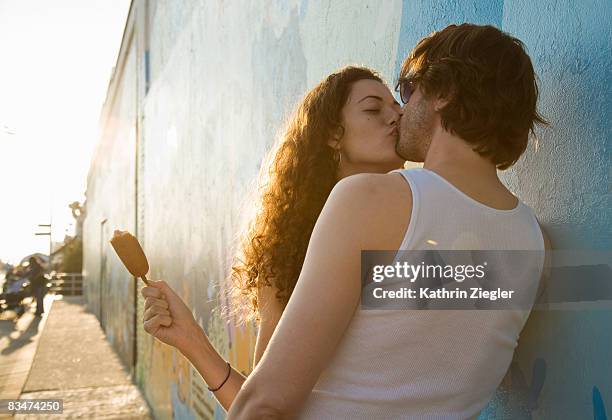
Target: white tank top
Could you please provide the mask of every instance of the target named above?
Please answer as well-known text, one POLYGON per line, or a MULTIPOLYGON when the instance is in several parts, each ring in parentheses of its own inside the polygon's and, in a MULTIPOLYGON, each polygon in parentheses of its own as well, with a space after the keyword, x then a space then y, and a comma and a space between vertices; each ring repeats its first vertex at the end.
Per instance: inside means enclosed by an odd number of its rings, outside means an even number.
MULTIPOLYGON (((519 335, 529 314, 529 310, 364 310, 358 307, 330 362, 320 376, 298 418, 306 419, 467 419, 478 415, 492 397, 510 365, 519 335)), ((412 215, 401 246, 405 250, 433 249, 432 239, 441 250, 545 250, 541 231, 532 210, 520 201, 513 210, 493 209, 469 197, 433 171, 421 168, 395 171, 400 173, 411 186, 413 201, 412 215)), ((540 274, 543 264, 543 258, 536 262, 540 274)))

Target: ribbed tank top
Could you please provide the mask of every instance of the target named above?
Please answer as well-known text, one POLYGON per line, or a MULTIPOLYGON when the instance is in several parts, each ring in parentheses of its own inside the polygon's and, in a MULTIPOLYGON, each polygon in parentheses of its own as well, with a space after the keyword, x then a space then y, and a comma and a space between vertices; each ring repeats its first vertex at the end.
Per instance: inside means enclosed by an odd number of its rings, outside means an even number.
MULTIPOLYGON (((530 310, 365 310, 360 307, 356 311, 332 358, 322 373, 301 411, 299 419, 464 419, 476 417, 492 397, 510 365, 519 336, 530 310)), ((544 250, 543 236, 533 211, 521 201, 512 210, 500 210, 489 207, 471 198, 438 174, 425 168, 393 171, 403 176, 411 187, 413 206, 409 224, 401 245, 401 250, 418 250, 433 249, 432 239, 438 250, 544 250)), ((543 265, 543 259, 536 261, 540 273, 543 265)))

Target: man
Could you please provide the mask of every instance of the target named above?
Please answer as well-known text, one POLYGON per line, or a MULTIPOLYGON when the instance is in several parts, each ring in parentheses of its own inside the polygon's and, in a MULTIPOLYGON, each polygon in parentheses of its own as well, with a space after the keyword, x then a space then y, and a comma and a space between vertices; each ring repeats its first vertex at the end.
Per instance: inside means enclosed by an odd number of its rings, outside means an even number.
POLYGON ((404 106, 397 151, 405 159, 425 163, 423 168, 378 175, 357 175, 341 181, 334 189, 314 229, 298 284, 259 364, 244 383, 229 412, 229 418, 331 418, 470 418, 478 415, 505 374, 527 314, 479 311, 360 311, 360 259, 362 250, 432 249, 505 250, 519 249, 543 251, 545 239, 531 210, 518 199, 500 181, 496 172, 514 165, 526 148, 529 134, 537 123, 545 123, 536 110, 538 93, 533 68, 521 42, 491 26, 452 25, 422 40, 402 65, 398 86, 404 106))
POLYGON ((32 291, 32 295, 36 298, 37 308, 34 316, 41 316, 44 312, 44 308, 43 304, 45 292, 45 283, 44 270, 36 257, 33 256, 29 258, 28 274, 27 275, 30 281, 32 291))

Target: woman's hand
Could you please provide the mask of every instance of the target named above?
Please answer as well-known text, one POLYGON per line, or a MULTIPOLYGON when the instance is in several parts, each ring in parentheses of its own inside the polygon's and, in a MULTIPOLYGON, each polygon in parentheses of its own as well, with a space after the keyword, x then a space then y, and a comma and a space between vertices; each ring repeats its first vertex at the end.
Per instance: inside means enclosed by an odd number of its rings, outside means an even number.
POLYGON ((222 406, 228 411, 246 378, 239 372, 230 368, 228 377, 228 368, 227 363, 211 344, 203 330, 196 322, 190 310, 181 299, 165 281, 150 281, 150 285, 142 288, 141 293, 145 300, 145 309, 143 319, 145 331, 159 340, 176 348, 186 357, 208 385, 212 387, 218 387, 227 378, 225 383, 214 395, 222 406))
POLYGON ((202 329, 195 320, 190 310, 183 301, 170 287, 164 280, 158 281, 149 281, 150 286, 146 286, 141 289, 141 293, 145 300, 143 322, 144 330, 151 335, 163 342, 176 348, 184 354, 193 345, 194 339, 203 333, 202 329))

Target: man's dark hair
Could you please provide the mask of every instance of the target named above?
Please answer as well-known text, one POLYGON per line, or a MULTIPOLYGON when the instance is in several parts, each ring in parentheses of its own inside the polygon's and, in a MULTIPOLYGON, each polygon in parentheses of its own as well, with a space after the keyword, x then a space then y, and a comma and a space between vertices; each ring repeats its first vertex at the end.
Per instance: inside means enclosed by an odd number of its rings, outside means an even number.
POLYGON ((538 90, 533 67, 521 41, 492 26, 462 24, 452 25, 421 40, 402 65, 400 77, 415 82, 427 97, 441 97, 449 102, 440 112, 442 126, 448 131, 460 137, 473 146, 474 151, 489 158, 500 169, 506 169, 515 163, 526 149, 530 132, 533 133, 535 124, 548 124, 536 109, 538 90))

